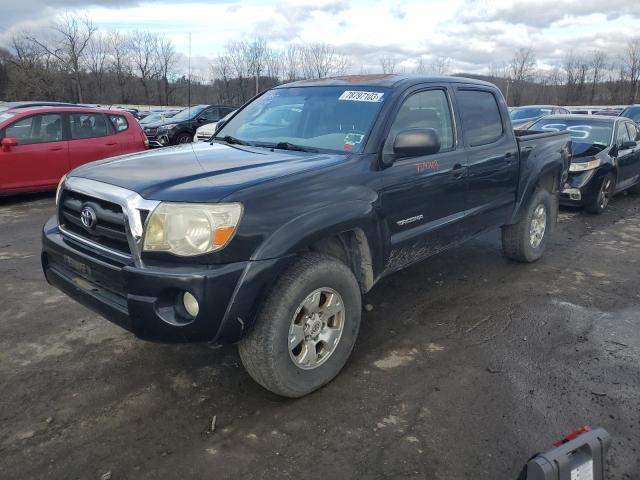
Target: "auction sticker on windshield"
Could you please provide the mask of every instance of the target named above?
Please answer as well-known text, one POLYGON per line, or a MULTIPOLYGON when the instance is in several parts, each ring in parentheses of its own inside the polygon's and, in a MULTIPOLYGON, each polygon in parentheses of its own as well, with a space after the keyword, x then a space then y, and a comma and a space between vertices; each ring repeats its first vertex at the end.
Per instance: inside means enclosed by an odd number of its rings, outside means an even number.
POLYGON ((339 98, 339 100, 344 101, 349 101, 372 102, 381 102, 383 97, 384 93, 378 92, 356 91, 344 91, 339 98))

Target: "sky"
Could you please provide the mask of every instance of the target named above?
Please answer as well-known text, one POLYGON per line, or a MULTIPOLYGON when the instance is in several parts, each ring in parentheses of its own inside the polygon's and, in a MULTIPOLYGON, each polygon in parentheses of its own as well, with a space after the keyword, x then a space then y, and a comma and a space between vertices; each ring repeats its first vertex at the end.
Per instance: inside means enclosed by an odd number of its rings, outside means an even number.
POLYGON ((25 30, 44 31, 51 19, 64 10, 85 14, 102 30, 150 30, 170 38, 182 54, 187 55, 189 32, 192 36, 192 55, 196 66, 205 67, 220 52, 228 41, 264 37, 273 47, 285 47, 290 43, 326 42, 350 59, 352 73, 380 71, 380 57, 393 56, 398 60, 398 68, 411 71, 421 56, 427 64, 435 57, 450 57, 450 72, 486 73, 507 63, 519 47, 532 47, 541 68, 553 68, 569 52, 585 54, 599 48, 614 56, 622 52, 626 43, 638 30, 640 23, 640 3, 635 0, 348 0, 242 0, 219 0, 207 1, 185 0, 21 0, 5 8, 0 23, 0 45, 7 45, 11 34, 25 30))

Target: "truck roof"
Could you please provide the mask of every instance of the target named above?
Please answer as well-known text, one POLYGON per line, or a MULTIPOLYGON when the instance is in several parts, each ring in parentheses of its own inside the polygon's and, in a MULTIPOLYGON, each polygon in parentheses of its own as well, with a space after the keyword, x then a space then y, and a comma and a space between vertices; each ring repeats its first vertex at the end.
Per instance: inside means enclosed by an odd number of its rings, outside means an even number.
POLYGON ((338 76, 319 79, 311 79, 292 82, 274 88, 298 87, 307 86, 341 86, 345 85, 362 86, 391 87, 409 86, 413 84, 426 83, 461 83, 495 87, 496 86, 488 82, 469 78, 446 76, 429 76, 409 74, 372 74, 368 75, 354 75, 338 76))

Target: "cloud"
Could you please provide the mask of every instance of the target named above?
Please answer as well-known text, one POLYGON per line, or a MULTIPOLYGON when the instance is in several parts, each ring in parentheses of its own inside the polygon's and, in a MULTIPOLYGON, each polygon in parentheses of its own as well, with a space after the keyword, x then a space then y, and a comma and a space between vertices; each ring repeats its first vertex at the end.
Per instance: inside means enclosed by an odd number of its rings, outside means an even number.
POLYGON ((495 4, 483 4, 488 10, 476 8, 464 15, 466 21, 502 21, 511 24, 522 24, 537 28, 547 28, 555 23, 566 19, 582 17, 592 15, 603 15, 610 21, 626 15, 633 17, 640 17, 640 4, 631 0, 521 0, 508 5, 495 4))

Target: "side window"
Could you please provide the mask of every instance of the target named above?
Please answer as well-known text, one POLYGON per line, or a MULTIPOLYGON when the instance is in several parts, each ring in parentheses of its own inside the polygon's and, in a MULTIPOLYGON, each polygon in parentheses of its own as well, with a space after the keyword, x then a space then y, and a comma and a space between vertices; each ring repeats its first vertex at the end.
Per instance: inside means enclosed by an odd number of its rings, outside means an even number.
POLYGON ((118 133, 127 130, 129 126, 127 121, 125 117, 120 115, 109 115, 109 119, 113 126, 116 133, 118 133))
POLYGON ((71 139, 82 139, 106 136, 108 132, 105 118, 103 114, 89 113, 72 113, 70 117, 71 139))
POLYGON ((616 138, 616 144, 617 146, 621 146, 624 142, 632 140, 631 139, 631 138, 628 131, 625 127, 625 123, 621 122, 618 125, 617 133, 616 138))
POLYGON ((503 124, 498 105, 495 97, 491 92, 476 90, 458 90, 457 95, 460 112, 464 128, 464 135, 469 145, 472 147, 490 144, 498 140, 503 134, 503 124))
POLYGON ((640 108, 634 108, 632 109, 631 109, 628 115, 630 118, 636 122, 640 122, 640 108))
POLYGON ((17 138, 18 144, 34 144, 59 141, 63 139, 62 134, 62 119, 60 114, 48 114, 44 115, 37 115, 22 119, 5 128, 5 137, 14 136, 17 138))
POLYGON ((634 141, 636 141, 639 139, 640 133, 638 130, 637 126, 631 123, 627 122, 626 124, 629 134, 630 139, 634 141))
POLYGON ((444 90, 429 90, 415 93, 406 99, 400 108, 395 119, 392 124, 386 141, 384 145, 383 154, 392 154, 395 137, 400 131, 412 128, 433 128, 439 136, 441 147, 440 152, 453 149, 454 139, 451 114, 447 95, 444 90))
POLYGON ((206 109, 202 114, 201 112, 200 118, 201 118, 208 122, 215 122, 219 120, 220 119, 219 110, 218 108, 208 108, 210 109, 206 109))

